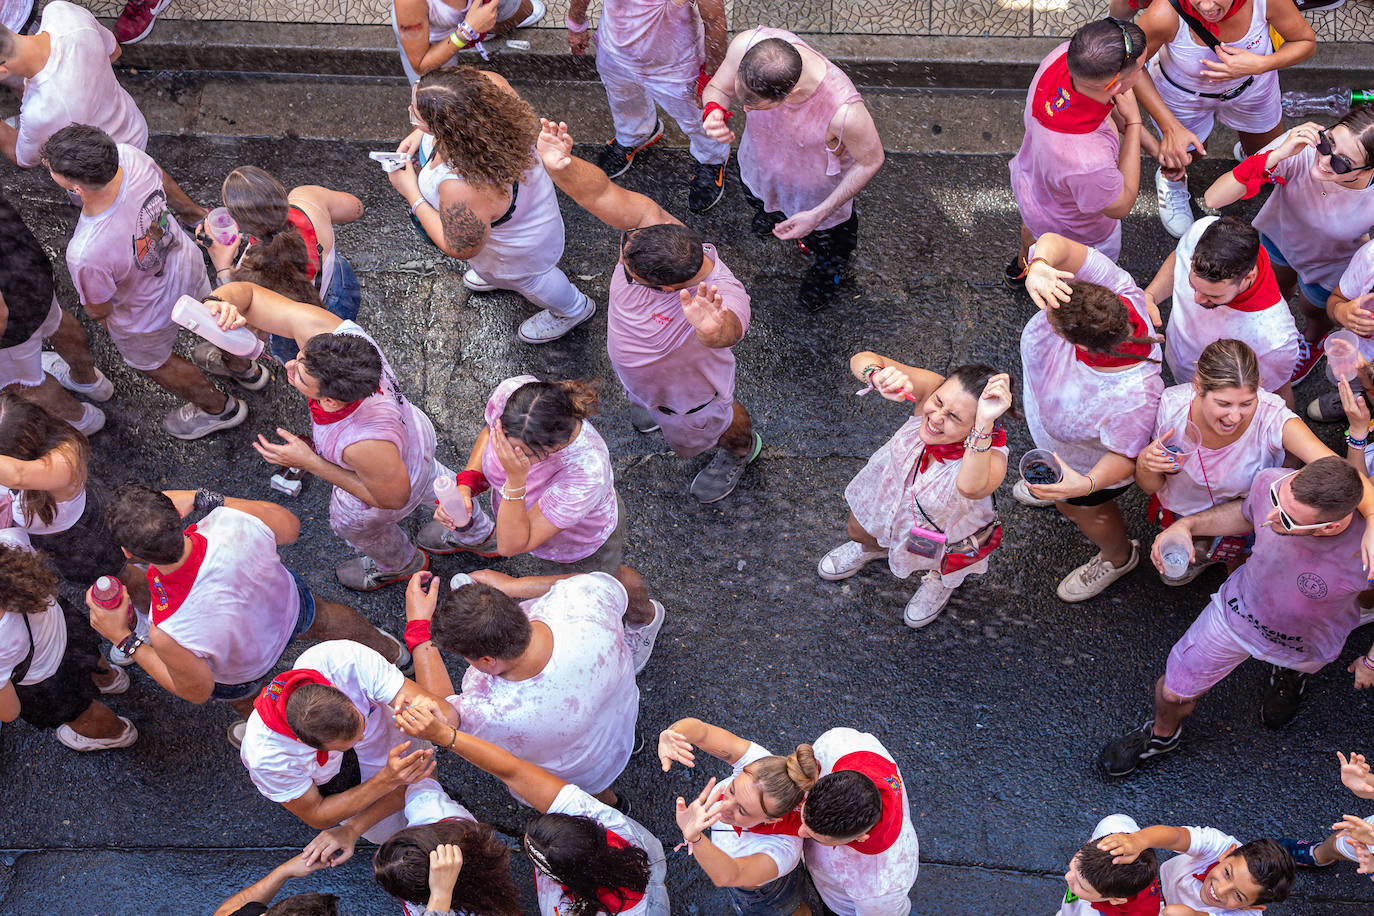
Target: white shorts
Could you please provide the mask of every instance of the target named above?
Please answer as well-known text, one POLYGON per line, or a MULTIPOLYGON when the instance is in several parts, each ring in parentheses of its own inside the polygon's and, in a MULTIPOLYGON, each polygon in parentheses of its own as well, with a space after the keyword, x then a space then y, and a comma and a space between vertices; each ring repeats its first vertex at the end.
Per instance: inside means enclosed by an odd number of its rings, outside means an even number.
POLYGON ((163 366, 172 354, 173 348, 180 326, 169 319, 166 326, 150 331, 128 332, 106 324, 110 336, 124 361, 133 368, 144 372, 155 370, 163 366))
POLYGON ((1166 80, 1157 59, 1150 64, 1150 74, 1162 100, 1183 126, 1204 141, 1209 137, 1216 120, 1238 132, 1261 134, 1280 126, 1283 120, 1282 99, 1277 74, 1271 71, 1256 76, 1253 83, 1238 96, 1228 100, 1200 97, 1189 91, 1178 88, 1166 80))
POLYGON ((61 307, 54 295, 49 312, 42 325, 24 342, 8 348, 0 349, 0 389, 16 384, 33 388, 43 383, 44 377, 41 359, 42 342, 56 333, 62 317, 61 307))
MULTIPOLYGON (((1339 835, 1335 842, 1335 846, 1336 852, 1344 858, 1353 861, 1357 861, 1355 846, 1359 844, 1352 842, 1347 836, 1339 835)), ((1367 818, 1363 819, 1368 823, 1374 824, 1374 820, 1367 818)))

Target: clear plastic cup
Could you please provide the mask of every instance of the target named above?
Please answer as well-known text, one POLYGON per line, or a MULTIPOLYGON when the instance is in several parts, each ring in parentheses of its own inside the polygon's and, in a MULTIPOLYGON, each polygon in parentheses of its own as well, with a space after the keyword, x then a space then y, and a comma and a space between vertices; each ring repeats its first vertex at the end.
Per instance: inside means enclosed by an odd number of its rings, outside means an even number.
POLYGON ((1165 451, 1173 455, 1181 467, 1188 457, 1197 451, 1201 442, 1200 430, 1192 421, 1185 421, 1183 427, 1175 430, 1173 434, 1162 444, 1165 451))
POLYGON ((1325 342, 1324 350, 1333 380, 1345 379, 1352 380, 1356 377, 1359 357, 1359 337, 1347 329, 1341 329, 1329 335, 1325 342))
POLYGON ((239 230, 235 221, 226 207, 217 207, 209 212, 206 216, 204 222, 206 230, 219 244, 227 246, 237 244, 239 237, 239 230))
POLYGON ((1043 449, 1033 449, 1023 454, 1019 464, 1019 471, 1022 478, 1028 485, 1040 486, 1056 484, 1063 480, 1063 472, 1051 451, 1043 449))
POLYGON ((1176 535, 1167 535, 1162 538, 1160 548, 1164 578, 1176 580, 1182 578, 1187 572, 1189 564, 1190 538, 1176 535))

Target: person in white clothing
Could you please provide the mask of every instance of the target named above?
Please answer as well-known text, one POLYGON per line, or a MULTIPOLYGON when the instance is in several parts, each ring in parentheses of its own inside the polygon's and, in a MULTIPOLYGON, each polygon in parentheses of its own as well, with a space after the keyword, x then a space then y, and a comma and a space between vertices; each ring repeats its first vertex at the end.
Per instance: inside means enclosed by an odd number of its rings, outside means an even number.
POLYGON ((573 286, 557 265, 564 252, 564 227, 554 187, 534 147, 541 128, 532 108, 497 74, 466 67, 438 69, 422 78, 413 91, 409 113, 415 129, 396 149, 409 157, 403 166, 388 173, 388 179, 409 205, 411 218, 422 238, 448 255, 469 262, 462 281, 472 293, 508 288, 542 309, 519 325, 519 339, 536 345, 558 339, 592 316, 596 303, 573 286))
POLYGON ((628 761, 634 744, 639 701, 634 665, 622 618, 629 604, 626 590, 613 576, 597 572, 558 579, 542 597, 521 603, 492 586, 472 583, 455 588, 439 603, 439 581, 423 573, 413 576, 406 595, 407 641, 415 644, 417 681, 427 692, 448 698, 447 723, 508 750, 614 806, 621 803, 611 786, 628 761), (442 653, 463 658, 468 665, 460 693, 454 690, 442 653))
MULTIPOLYGON (((12 76, 26 80, 17 127, 0 120, 0 152, 14 164, 27 170, 41 164, 43 144, 57 131, 75 123, 101 128, 119 143, 145 150, 148 136, 147 123, 129 93, 119 85, 111 66, 122 52, 112 33, 98 22, 89 10, 65 0, 54 0, 44 6, 36 34, 21 35, 0 24, 0 79, 12 76)), ((190 222, 202 218, 205 214, 165 172, 159 174, 169 203, 178 216, 190 222)))
POLYGON ((1045 233, 1034 245, 1025 287, 1042 311, 1028 322, 1021 336, 1026 421, 1037 448, 1052 450, 1063 477, 1050 485, 1018 482, 1012 493, 1021 503, 1046 506, 1052 501, 1098 548, 1098 554, 1060 581, 1057 592, 1062 601, 1087 601, 1139 564, 1139 543, 1127 537, 1122 514, 1115 501, 1132 483, 1136 456, 1148 445, 1162 387, 1158 347, 1149 325, 1144 294, 1129 275, 1100 252, 1053 233, 1045 233))
POLYGON ((839 916, 905 916, 911 909, 910 893, 919 871, 919 844, 911 819, 906 786, 896 762, 875 736, 844 727, 827 730, 811 746, 823 774, 810 789, 800 811, 799 835, 805 839, 804 858, 809 873, 826 906, 839 916))
POLYGON ((103 324, 127 364, 188 403, 165 416, 162 429, 176 438, 193 439, 241 424, 248 416, 247 404, 220 391, 193 364, 172 351, 180 327, 170 315, 181 295, 203 296, 210 290, 201 251, 170 214, 157 163, 136 147, 117 143, 100 129, 78 124, 57 130, 42 146, 42 159, 55 183, 80 199, 82 212, 66 251, 67 266, 86 313, 103 324))
POLYGON ((415 702, 442 703, 437 697, 429 696, 374 650, 351 640, 333 640, 320 643, 301 653, 294 668, 275 677, 258 695, 244 734, 240 756, 257 791, 311 826, 324 831, 360 814, 372 825, 361 834, 372 842, 381 842, 406 824, 403 812, 407 786, 438 787, 430 778, 435 768, 434 751, 426 744, 405 739, 392 720, 392 708, 415 702), (345 751, 355 752, 362 782, 346 787, 339 773, 345 751))
POLYGON ((1189 164, 1206 153, 1205 145, 1217 120, 1239 133, 1239 147, 1248 155, 1258 151, 1284 131, 1278 71, 1301 63, 1316 52, 1316 34, 1292 0, 1179 0, 1179 4, 1154 3, 1136 20, 1147 38, 1148 77, 1136 87, 1140 107, 1152 117, 1162 136, 1152 153, 1160 163, 1156 181, 1160 220, 1172 235, 1180 238, 1193 221, 1186 171, 1189 164), (1271 34, 1283 39, 1277 50, 1271 34))
POLYGON ((695 766, 694 748, 699 748, 732 766, 732 775, 718 784, 713 776, 690 804, 680 796, 676 803, 676 820, 692 857, 717 887, 725 888, 735 913, 751 916, 809 916, 810 909, 802 899, 803 880, 800 865, 803 841, 796 833, 800 822, 799 805, 821 772, 810 745, 799 745, 789 757, 772 756, 766 748, 698 719, 685 717, 659 734, 658 755, 665 773, 675 761, 690 768, 695 766))
POLYGON ((1160 865, 1160 882, 1164 899, 1169 902, 1168 916, 1242 916, 1261 912, 1268 903, 1283 901, 1289 895, 1294 877, 1294 859, 1273 839, 1261 839, 1242 844, 1234 837, 1211 827, 1178 827, 1157 825, 1133 832, 1112 834, 1099 841, 1099 847, 1113 854, 1113 862, 1120 865, 1132 862, 1147 849, 1167 849, 1179 853, 1160 865))
POLYGON ((1299 335, 1287 302, 1281 293, 1257 231, 1250 224, 1234 216, 1208 216, 1193 224, 1144 290, 1153 323, 1158 324, 1158 305, 1172 298, 1165 338, 1165 359, 1177 383, 1190 381, 1201 350, 1216 339, 1229 338, 1245 342, 1259 360, 1261 386, 1294 406, 1290 380, 1299 352, 1299 335))
POLYGON ((125 672, 111 668, 100 655, 94 635, 79 616, 70 614, 65 603, 59 601, 57 578, 46 566, 41 555, 7 536, 0 537, 0 721, 8 723, 20 717, 35 728, 53 729, 56 740, 75 751, 90 751, 126 747, 134 744, 139 734, 130 720, 117 715, 98 699, 101 695, 123 693, 130 684, 125 672))
MULTIPOLYGON (((656 105, 673 118, 689 141, 691 154, 696 162, 689 188, 688 206, 694 213, 709 210, 723 195, 724 168, 730 149, 708 137, 703 124, 701 95, 705 85, 723 62, 729 38, 724 0, 699 0, 690 3, 673 0, 603 0, 601 16, 596 33, 596 65, 610 106, 615 133, 598 154, 597 163, 611 179, 628 171, 636 155, 662 137, 663 123, 656 115, 656 105)), ((593 41, 587 14, 590 0, 571 0, 566 18, 569 44, 573 55, 585 55, 593 41)))
POLYGON ((1011 377, 983 364, 959 365, 945 377, 865 350, 850 358, 851 374, 868 385, 860 394, 877 391, 884 399, 917 404, 910 419, 873 455, 844 491, 850 510, 846 530, 851 539, 826 554, 817 566, 821 578, 832 581, 849 578, 870 561, 886 557, 893 574, 905 579, 916 571, 927 571, 902 614, 905 624, 916 629, 935 620, 957 587, 970 575, 984 573, 1000 532, 990 498, 1006 477, 1006 433, 998 420, 1012 407, 1011 377))
POLYGON ((1098 841, 1111 834, 1135 832, 1140 827, 1127 815, 1113 814, 1103 818, 1096 826, 1090 839, 1075 853, 1064 876, 1067 888, 1057 916, 1159 916, 1163 902, 1158 878, 1159 862, 1153 849, 1145 849, 1133 862, 1117 864, 1113 862, 1113 855, 1099 848, 1098 841))
MULTIPOLYGON (((207 489, 160 492, 127 482, 115 491, 106 513, 111 533, 127 557, 146 565, 152 627, 146 637, 137 634, 119 608, 105 609, 87 599, 93 626, 169 692, 197 705, 212 699, 225 701, 246 721, 267 674, 276 666, 287 648, 298 640, 352 639, 381 653, 401 669, 410 665, 409 654, 396 639, 374 627, 354 609, 316 597, 303 578, 282 563, 277 549, 296 541, 300 525, 295 515, 275 503, 231 498, 207 489), (205 513, 198 522, 187 527, 184 517, 193 512, 205 513)), ((245 724, 240 720, 229 727, 229 742, 240 746, 245 724)))
MULTIPOLYGON (((1327 299, 1327 313, 1333 322, 1357 334, 1360 356, 1367 362, 1374 358, 1374 240, 1361 246, 1341 276, 1337 286, 1327 299)), ((1339 392, 1333 391, 1322 395, 1310 402, 1307 409, 1307 416, 1317 422, 1338 422, 1345 418, 1339 392)))
POLYGON ((475 47, 487 57, 481 43, 485 38, 504 35, 516 29, 533 26, 542 19, 546 11, 544 0, 392 0, 391 21, 400 52, 402 67, 412 86, 422 75, 454 62, 459 51, 475 47))
POLYGON ((495 745, 465 733, 442 720, 444 705, 423 702, 397 707, 396 722, 404 733, 424 738, 445 747, 504 782, 514 796, 524 799, 541 814, 528 822, 521 838, 523 848, 535 867, 535 885, 541 916, 559 916, 567 913, 602 912, 624 916, 668 916, 670 909, 665 882, 666 860, 661 842, 646 827, 569 783, 495 745))

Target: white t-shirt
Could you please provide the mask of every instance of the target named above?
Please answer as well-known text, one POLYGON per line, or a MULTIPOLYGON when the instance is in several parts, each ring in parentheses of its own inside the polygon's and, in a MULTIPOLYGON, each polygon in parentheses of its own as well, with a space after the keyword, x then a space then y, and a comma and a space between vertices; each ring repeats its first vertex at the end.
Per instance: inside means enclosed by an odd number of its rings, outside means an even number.
POLYGON ((1208 216, 1196 221, 1177 243, 1172 300, 1165 337, 1165 358, 1177 382, 1192 381, 1197 360, 1203 349, 1216 340, 1228 338, 1244 341, 1255 353, 1259 363, 1262 388, 1272 392, 1289 381, 1299 350, 1299 337, 1294 320, 1285 300, 1279 295, 1271 307, 1256 312, 1241 312, 1226 306, 1205 307, 1198 304, 1189 279, 1194 252, 1199 239, 1218 217, 1208 216))
MULTIPOLYGON (((666 862, 662 844, 647 828, 594 798, 574 785, 568 784, 560 791, 547 813, 590 817, 603 828, 614 833, 629 844, 646 850, 650 865, 650 878, 642 900, 633 907, 623 910, 620 916, 667 916, 670 912, 665 884, 666 862)), ((564 916, 572 905, 557 884, 536 869, 535 882, 541 916, 564 916)))
MULTIPOLYGON (((737 834, 734 827, 720 822, 711 828, 710 839, 715 846, 735 859, 739 859, 762 853, 775 862, 779 878, 786 875, 796 868, 801 858, 803 841, 800 837, 783 834, 755 833, 746 828, 737 834)), ((750 743, 748 749, 734 765, 731 777, 716 786, 717 798, 725 792, 733 780, 752 762, 765 757, 774 756, 767 749, 755 743, 750 743)))
POLYGON ((117 81, 109 58, 118 46, 112 33, 97 22, 90 11, 64 0, 54 0, 43 8, 39 30, 50 35, 50 58, 39 73, 25 81, 16 144, 16 159, 21 168, 39 166, 41 145, 57 131, 72 124, 85 124, 100 128, 121 144, 128 144, 142 150, 146 145, 149 128, 131 96, 117 81))
MULTIPOLYGON (((835 847, 824 846, 811 840, 805 841, 804 856, 808 870, 825 904, 839 916, 904 916, 911 911, 909 895, 919 871, 919 852, 918 839, 912 824, 905 780, 898 769, 897 777, 901 783, 903 823, 898 838, 887 850, 877 854, 867 855, 847 846, 835 847)), ((814 742, 813 751, 823 776, 832 772, 838 760, 849 754, 866 751, 896 762, 874 735, 842 727, 830 729, 814 742)))
POLYGON ((539 675, 515 682, 469 667, 463 679, 461 694, 448 698, 461 717, 462 729, 593 793, 605 791, 624 768, 633 746, 639 699, 630 652, 625 644, 622 617, 629 601, 624 587, 612 576, 598 572, 560 579, 545 596, 521 604, 532 621, 543 621, 552 632, 553 648, 548 662, 539 675))
MULTIPOLYGON (((219 506, 194 527, 206 540, 206 550, 188 594, 180 606, 155 626, 193 654, 209 663, 217 684, 235 685, 253 682, 270 671, 285 650, 298 621, 301 597, 292 575, 281 562, 272 530, 258 518, 236 509, 219 506)), ((157 610, 160 595, 153 595, 154 621, 160 616, 157 610)))
POLYGON ((201 298, 209 293, 207 273, 200 249, 180 226, 168 208, 159 167, 149 156, 133 146, 119 143, 118 150, 123 179, 113 205, 95 216, 81 215, 66 251, 67 266, 83 305, 113 301, 113 310, 107 321, 113 333, 122 332, 128 336, 165 329, 174 324, 170 311, 183 293, 201 298))
POLYGON ((1189 850, 1162 863, 1160 867, 1160 881, 1165 901, 1170 905, 1182 904, 1202 912, 1224 916, 1254 916, 1259 911, 1253 908, 1236 909, 1204 903, 1200 894, 1204 882, 1197 877, 1219 860, 1229 847, 1242 845, 1238 839, 1214 828, 1198 827, 1186 827, 1190 840, 1189 850))
MULTIPOLYGON (((32 644, 35 648, 33 659, 27 672, 20 685, 36 684, 53 675, 58 668, 65 652, 67 641, 67 632, 63 611, 55 599, 50 599, 44 612, 28 616, 28 625, 32 632, 32 644)), ((0 687, 10 681, 16 668, 28 654, 31 643, 22 613, 0 613, 0 687)))
MULTIPOLYGON (((358 757, 363 781, 385 766, 390 749, 405 740, 412 740, 411 752, 428 744, 405 737, 393 723, 390 704, 402 688, 405 680, 401 672, 371 648, 346 640, 332 640, 317 645, 300 654, 293 668, 317 670, 348 698, 367 719, 362 740, 353 747, 358 757)), ((268 729, 256 709, 249 717, 241 748, 241 758, 259 792, 272 801, 285 803, 304 796, 314 785, 324 784, 338 774, 343 754, 330 751, 323 767, 317 763, 316 749, 268 729)))
MULTIPOLYGON (((1345 299, 1354 299, 1374 289, 1374 240, 1361 246, 1346 268, 1339 281, 1339 292, 1345 299)), ((1361 337, 1359 339, 1360 353, 1368 360, 1374 361, 1374 337, 1361 337)), ((1365 302, 1364 310, 1374 312, 1374 302, 1365 302)))

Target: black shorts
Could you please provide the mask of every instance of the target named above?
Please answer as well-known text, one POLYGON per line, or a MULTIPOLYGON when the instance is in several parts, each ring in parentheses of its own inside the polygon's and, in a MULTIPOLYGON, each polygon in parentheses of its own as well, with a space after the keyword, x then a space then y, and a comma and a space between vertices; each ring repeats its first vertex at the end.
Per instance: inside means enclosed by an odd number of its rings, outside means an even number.
MULTIPOLYGON (((48 554, 62 577, 72 584, 82 588, 90 587, 101 575, 117 576, 124 568, 126 560, 119 546, 113 538, 105 522, 106 495, 104 485, 88 479, 86 490, 86 503, 82 515, 71 527, 62 532, 30 536, 31 546, 48 554)), ((88 621, 80 628, 90 629, 88 621)))
POLYGON ((1128 483, 1120 487, 1097 490, 1084 496, 1071 498, 1064 501, 1070 504, 1081 507, 1095 507, 1114 500, 1123 494, 1131 487, 1132 483, 1128 483))
POLYGON ((83 714, 100 695, 91 675, 100 668, 99 637, 91 627, 86 616, 77 616, 66 601, 60 601, 64 614, 67 631, 66 649, 56 671, 41 682, 30 685, 14 685, 20 704, 20 717, 34 727, 48 729, 73 721, 83 714))

